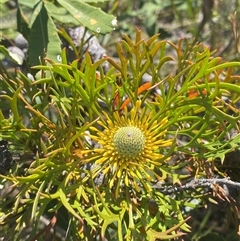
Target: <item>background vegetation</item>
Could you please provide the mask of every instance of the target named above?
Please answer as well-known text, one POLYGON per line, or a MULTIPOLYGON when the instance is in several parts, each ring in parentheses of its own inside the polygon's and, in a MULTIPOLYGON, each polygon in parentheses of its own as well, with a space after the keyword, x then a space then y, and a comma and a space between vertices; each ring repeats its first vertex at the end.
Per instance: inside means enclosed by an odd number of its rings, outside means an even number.
POLYGON ((0 98, 1 102, 0 123, 0 181, 0 227, 2 240, 193 240, 239 240, 239 112, 240 46, 239 1, 163 1, 159 0, 151 1, 38 1, 32 2, 20 0, 16 1, 2 1, 0 9, 1 33, 0 98), (139 169, 138 161, 133 165, 134 173, 128 168, 116 176, 114 167, 106 168, 106 159, 96 154, 104 140, 103 132, 107 129, 106 117, 116 124, 117 114, 130 117, 135 112, 144 113, 152 118, 139 117, 142 122, 146 122, 145 128, 155 128, 159 138, 170 141, 172 145, 157 149, 156 154, 163 156, 152 168, 151 154, 146 162, 146 172, 139 169), (138 108, 138 100, 143 102, 138 108), (74 28, 81 25, 86 28, 74 28), (19 37, 20 32, 25 38, 19 37))

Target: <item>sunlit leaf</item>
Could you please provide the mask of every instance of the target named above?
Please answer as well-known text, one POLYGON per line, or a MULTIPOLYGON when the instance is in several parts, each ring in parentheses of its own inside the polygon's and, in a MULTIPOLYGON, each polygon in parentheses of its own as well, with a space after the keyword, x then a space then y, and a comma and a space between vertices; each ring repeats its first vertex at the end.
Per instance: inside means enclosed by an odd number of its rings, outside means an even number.
POLYGON ((23 60, 25 60, 20 56, 16 54, 11 52, 2 45, 0 45, 0 53, 1 53, 6 57, 8 58, 15 63, 21 65, 23 64, 23 60))
POLYGON ((73 18, 81 24, 87 27, 94 32, 104 34, 109 32, 113 30, 116 24, 116 21, 114 16, 106 14, 98 8, 89 5, 85 3, 83 3, 79 1, 72 1, 58 0, 59 4, 63 6, 73 17, 73 18))

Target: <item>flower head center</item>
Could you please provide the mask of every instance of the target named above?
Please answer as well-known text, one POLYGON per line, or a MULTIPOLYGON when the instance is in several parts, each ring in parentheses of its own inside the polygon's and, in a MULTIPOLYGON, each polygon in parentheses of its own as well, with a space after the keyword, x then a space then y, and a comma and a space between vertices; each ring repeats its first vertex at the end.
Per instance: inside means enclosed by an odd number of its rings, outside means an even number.
POLYGON ((125 126, 127 127, 122 127, 117 130, 113 137, 113 140, 114 146, 120 155, 122 155, 130 157, 135 157, 139 154, 141 153, 144 148, 145 142, 145 137, 143 133, 138 127, 130 126, 125 126))

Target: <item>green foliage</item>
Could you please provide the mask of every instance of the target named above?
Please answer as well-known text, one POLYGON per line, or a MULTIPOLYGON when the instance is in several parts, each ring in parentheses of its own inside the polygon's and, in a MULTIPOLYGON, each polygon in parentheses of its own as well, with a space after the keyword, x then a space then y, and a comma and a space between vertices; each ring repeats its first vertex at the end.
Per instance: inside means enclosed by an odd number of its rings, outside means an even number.
POLYGON ((141 31, 136 30, 135 42, 125 35, 123 40, 117 44, 119 62, 107 57, 93 64, 88 53, 80 64, 78 60, 68 63, 65 50, 61 51, 61 64, 54 59, 45 58, 45 63, 32 68, 39 71, 36 80, 31 80, 18 70, 16 79, 9 79, 7 75, 3 75, 2 91, 0 97, 4 107, 0 112, 1 137, 10 141, 15 152, 22 153, 16 169, 10 175, 1 175, 3 185, 11 188, 1 197, 0 224, 6 227, 5 237, 9 234, 17 240, 26 240, 26 232, 29 236, 29 240, 44 240, 43 233, 47 234, 47 229, 39 230, 39 225, 42 215, 53 220, 49 227, 56 225, 63 229, 65 240, 92 240, 97 237, 101 240, 105 237, 109 240, 169 240, 180 236, 189 231, 187 207, 195 208, 202 204, 209 196, 200 188, 192 191, 167 195, 156 189, 135 191, 134 186, 122 184, 121 192, 117 198, 114 194, 114 188, 110 189, 107 180, 100 182, 93 175, 96 166, 85 166, 85 160, 91 158, 90 150, 96 147, 89 142, 89 134, 93 132, 91 127, 99 128, 97 121, 104 118, 102 103, 108 116, 112 118, 116 110, 120 113, 124 106, 135 109, 135 103, 139 98, 149 110, 154 112, 151 123, 166 116, 168 120, 166 137, 176 139, 172 147, 162 149, 165 156, 159 169, 159 181, 167 187, 176 183, 180 184, 188 177, 207 177, 222 164, 216 161, 219 156, 223 162, 225 154, 238 148, 238 136, 228 139, 229 131, 233 129, 239 131, 239 111, 236 107, 239 97, 238 81, 240 77, 233 74, 233 69, 240 66, 239 62, 224 62, 218 57, 214 57, 208 48, 201 44, 193 45, 186 41, 180 40, 177 45, 167 41, 159 41, 157 34, 146 40, 142 39, 141 31), (101 66, 107 60, 112 67, 105 74, 101 66), (143 76, 148 73, 151 77, 150 83, 143 83, 143 76), (3 111, 10 108, 11 112, 9 117, 5 117, 3 111), (169 48, 174 51, 174 55, 165 54, 169 48), (27 153, 34 153, 29 159, 23 158, 27 153), (231 96, 231 102, 227 103, 224 99, 231 96), (174 161, 169 162, 165 159, 177 157, 174 161), (185 155, 184 161, 179 157, 180 153, 185 155), (194 205, 193 199, 200 203, 194 205), (176 66, 176 72, 171 66, 176 66), (153 93, 154 89, 159 91, 153 93))
POLYGON ((6 57, 7 58, 14 62, 15 63, 19 64, 19 65, 23 64, 23 58, 20 58, 22 57, 18 55, 10 52, 2 45, 0 45, 0 53, 2 54, 2 58, 6 57))
POLYGON ((112 15, 106 13, 91 4, 102 1, 94 0, 85 1, 75 0, 67 1, 63 0, 53 1, 45 1, 41 0, 33 1, 19 0, 17 6, 17 10, 13 10, 11 15, 10 10, 5 9, 10 15, 11 21, 6 21, 6 16, 4 15, 0 18, 1 24, 0 29, 7 32, 9 28, 17 26, 17 30, 24 35, 24 36, 29 42, 29 48, 28 52, 29 62, 31 66, 39 64, 39 58, 47 57, 52 59, 58 62, 58 58, 61 54, 61 41, 58 35, 57 27, 55 26, 56 21, 59 25, 77 26, 81 25, 86 27, 94 32, 98 34, 105 34, 111 32, 116 27, 117 23, 116 18, 112 15))
MULTIPOLYGON (((116 29, 120 31, 114 33, 115 38, 119 38, 119 36, 122 32, 133 38, 134 36, 134 28, 137 27, 142 30, 145 35, 150 36, 159 33, 162 40, 166 38, 174 42, 181 38, 190 38, 208 44, 212 49, 217 50, 217 55, 223 57, 227 60, 237 60, 238 57, 232 32, 233 28, 236 36, 238 36, 239 28, 236 23, 240 21, 238 16, 234 28, 234 22, 232 22, 232 29, 230 19, 232 15, 240 13, 240 8, 239 1, 232 1, 231 3, 224 1, 219 1, 221 2, 211 0, 207 1, 187 0, 171 0, 167 1, 157 0, 153 0, 123 1, 115 1, 116 7, 115 7, 114 3, 108 7, 107 11, 112 11, 118 18, 119 27, 116 29)), ((110 38, 107 44, 112 43, 110 38)))

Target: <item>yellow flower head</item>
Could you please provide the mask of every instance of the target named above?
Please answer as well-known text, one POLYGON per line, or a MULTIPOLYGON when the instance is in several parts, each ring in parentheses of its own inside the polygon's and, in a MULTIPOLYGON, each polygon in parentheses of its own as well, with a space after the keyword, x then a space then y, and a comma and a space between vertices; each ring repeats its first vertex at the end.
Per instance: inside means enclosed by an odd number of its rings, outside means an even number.
POLYGON ((163 140, 164 136, 167 131, 165 127, 167 123, 167 118, 164 118, 159 121, 157 120, 151 121, 153 116, 153 112, 147 112, 146 108, 141 108, 141 101, 137 101, 136 104, 129 113, 126 107, 122 116, 118 112, 114 112, 112 120, 105 112, 106 121, 99 121, 98 124, 103 127, 103 132, 94 127, 90 128, 97 134, 90 135, 92 139, 96 141, 100 144, 100 148, 96 148, 88 152, 92 153, 91 157, 86 157, 86 162, 94 162, 98 167, 96 173, 92 173, 95 177, 99 172, 103 172, 109 182, 110 188, 115 188, 117 196, 121 186, 134 186, 136 191, 140 191, 139 184, 141 183, 144 188, 148 190, 151 188, 148 182, 154 180, 154 176, 158 177, 157 173, 155 173, 155 168, 159 167, 164 156, 160 152, 160 148, 172 145, 172 140, 163 140))

